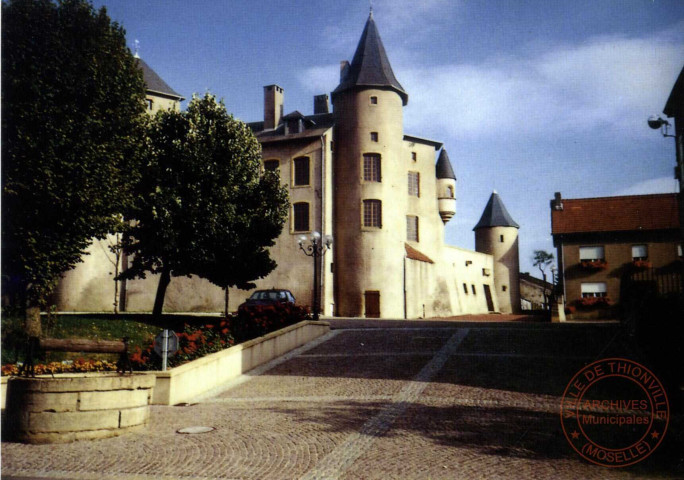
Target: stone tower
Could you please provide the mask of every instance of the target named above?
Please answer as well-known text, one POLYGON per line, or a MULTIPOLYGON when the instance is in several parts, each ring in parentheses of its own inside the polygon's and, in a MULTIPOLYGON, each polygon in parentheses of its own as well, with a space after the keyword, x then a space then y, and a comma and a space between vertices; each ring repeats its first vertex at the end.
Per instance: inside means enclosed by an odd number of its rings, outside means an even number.
POLYGON ((499 307, 501 313, 520 313, 518 230, 519 226, 512 218, 505 207, 497 192, 494 190, 478 223, 474 228, 476 245, 476 251, 492 255, 494 263, 494 281, 499 307))
POLYGON ((407 153, 403 147, 403 106, 407 104, 408 96, 394 75, 371 12, 351 63, 341 62, 340 83, 332 93, 333 113, 335 121, 334 140, 334 235, 335 305, 336 315, 344 316, 389 317, 402 318, 404 313, 402 280, 404 267, 407 193, 406 195, 406 169, 401 167, 407 153))

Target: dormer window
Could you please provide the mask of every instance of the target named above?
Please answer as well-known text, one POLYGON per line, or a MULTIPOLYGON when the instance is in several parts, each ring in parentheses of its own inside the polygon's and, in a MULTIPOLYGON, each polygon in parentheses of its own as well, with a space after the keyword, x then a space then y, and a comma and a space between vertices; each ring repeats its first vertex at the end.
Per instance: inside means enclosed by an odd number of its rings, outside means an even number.
POLYGON ((285 132, 287 135, 301 133, 302 129, 302 123, 301 119, 297 118, 295 119, 288 119, 286 123, 286 132, 285 132))

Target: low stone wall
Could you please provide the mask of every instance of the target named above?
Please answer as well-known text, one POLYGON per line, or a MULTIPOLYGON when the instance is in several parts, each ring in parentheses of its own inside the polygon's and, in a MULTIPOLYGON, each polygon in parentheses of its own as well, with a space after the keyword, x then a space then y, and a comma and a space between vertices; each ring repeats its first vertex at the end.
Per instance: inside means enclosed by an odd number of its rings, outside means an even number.
POLYGON ((152 404, 173 405, 189 401, 254 368, 305 344, 327 333, 331 329, 327 322, 304 321, 258 338, 212 354, 164 372, 154 372, 156 379, 152 400, 152 404))
POLYGON ((121 375, 114 373, 60 374, 53 376, 37 376, 32 378, 12 377, 7 384, 7 393, 4 432, 11 439, 31 443, 63 443, 77 440, 113 437, 142 428, 149 422, 149 407, 156 376, 148 374, 121 375))

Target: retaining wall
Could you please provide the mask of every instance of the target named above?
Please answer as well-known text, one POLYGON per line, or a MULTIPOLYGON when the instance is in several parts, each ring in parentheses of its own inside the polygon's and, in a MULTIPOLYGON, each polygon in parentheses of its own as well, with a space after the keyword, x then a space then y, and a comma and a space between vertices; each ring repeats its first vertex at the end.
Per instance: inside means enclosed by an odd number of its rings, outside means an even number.
POLYGON ((304 321, 258 338, 209 355, 164 372, 150 372, 157 376, 152 398, 152 404, 173 405, 185 402, 212 390, 224 383, 258 366, 301 346, 328 332, 330 328, 327 322, 304 321))

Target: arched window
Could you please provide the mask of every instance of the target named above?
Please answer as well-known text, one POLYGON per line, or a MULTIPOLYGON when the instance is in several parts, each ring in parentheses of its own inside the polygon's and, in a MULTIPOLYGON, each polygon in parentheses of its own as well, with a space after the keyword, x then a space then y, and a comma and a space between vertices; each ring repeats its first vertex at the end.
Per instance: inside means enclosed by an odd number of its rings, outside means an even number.
POLYGON ((263 164, 264 166, 264 170, 267 171, 273 171, 277 172, 279 170, 280 164, 279 160, 275 159, 271 159, 267 160, 264 160, 263 164))
POLYGON ((454 198, 454 190, 453 186, 447 186, 447 197, 450 198, 454 198))
POLYGON ((308 157, 299 157, 294 159, 294 170, 293 181, 295 186, 305 186, 310 185, 310 161, 308 157))
POLYGON ((296 232, 305 232, 310 230, 309 223, 309 203, 303 202, 299 202, 294 204, 293 205, 293 230, 296 232))
POLYGON ((382 202, 379 200, 363 200, 363 227, 371 227, 382 228, 382 202))

